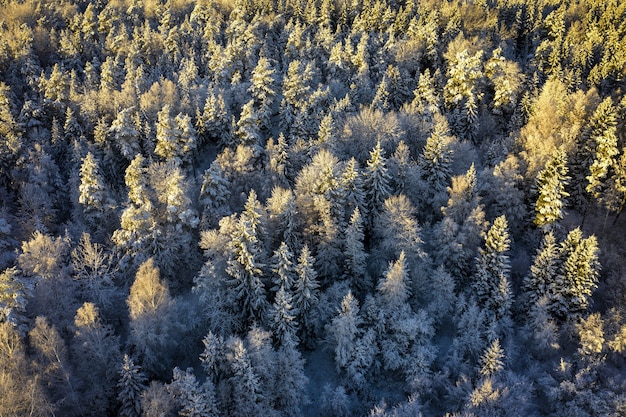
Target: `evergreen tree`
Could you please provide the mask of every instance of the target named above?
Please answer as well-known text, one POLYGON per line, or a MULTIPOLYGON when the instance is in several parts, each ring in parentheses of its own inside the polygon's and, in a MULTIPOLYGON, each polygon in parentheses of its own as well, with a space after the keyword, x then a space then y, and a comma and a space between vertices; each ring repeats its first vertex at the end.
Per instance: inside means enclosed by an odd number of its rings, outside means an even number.
POLYGON ((501 318, 507 315, 510 311, 511 304, 510 271, 511 267, 509 257, 507 254, 510 248, 510 241, 507 222, 505 216, 500 216, 494 220, 493 224, 485 236, 484 249, 480 249, 478 259, 476 260, 477 268, 476 279, 473 284, 476 296, 478 302, 495 312, 497 318, 501 318))
POLYGON ((544 168, 537 175, 535 182, 535 187, 537 191, 537 199, 534 207, 536 215, 534 222, 537 226, 547 231, 549 231, 556 227, 564 215, 565 198, 569 196, 565 189, 569 179, 567 175, 568 171, 565 152, 561 147, 554 155, 544 168))
POLYGON ((120 378, 117 385, 118 389, 118 400, 120 404, 119 415, 125 417, 140 417, 142 411, 140 394, 145 388, 146 377, 142 372, 140 366, 136 365, 129 356, 124 354, 122 366, 120 370, 120 378))
POLYGON ((270 128, 270 119, 272 115, 272 107, 274 98, 277 93, 275 89, 275 80, 274 75, 275 71, 272 67, 269 59, 265 56, 261 56, 258 61, 256 66, 252 72, 251 80, 251 84, 248 90, 250 93, 255 106, 260 123, 260 128, 270 128))
POLYGON ((540 246, 537 251, 530 269, 530 273, 524 280, 524 285, 530 308, 534 306, 542 297, 547 296, 551 283, 557 276, 560 265, 560 257, 559 248, 553 233, 548 231, 544 236, 540 246))
POLYGON ((364 240, 363 221, 358 206, 354 211, 351 217, 350 222, 344 234, 343 252, 345 257, 344 264, 344 277, 349 280, 354 288, 360 293, 365 293, 369 288, 370 284, 366 269, 367 265, 366 263, 367 255, 364 248, 364 240))
POLYGON ((292 295, 282 285, 276 294, 274 302, 269 311, 270 319, 270 326, 275 338, 279 343, 279 345, 283 345, 289 341, 296 343, 298 342, 296 335, 298 328, 298 324, 296 318, 298 311, 293 308, 292 295))
POLYGON ((99 166, 99 161, 95 158, 91 152, 88 152, 82 162, 80 169, 79 202, 83 207, 84 213, 95 220, 103 220, 103 216, 107 210, 113 206, 113 202, 109 195, 104 178, 99 166))
POLYGON ((211 382, 207 381, 200 385, 196 379, 192 368, 188 368, 184 373, 177 366, 173 371, 172 383, 168 384, 167 388, 180 405, 181 409, 178 414, 182 417, 217 417, 219 414, 216 403, 215 397, 214 388, 211 382))
POLYGON ((232 374, 229 380, 230 382, 232 393, 231 399, 232 403, 230 408, 227 413, 234 417, 245 417, 264 414, 267 410, 263 410, 261 404, 261 399, 263 395, 262 389, 259 378, 252 367, 247 350, 240 339, 236 339, 229 343, 231 353, 229 355, 232 374))
POLYGON ((314 268, 315 260, 310 253, 307 244, 302 249, 295 268, 298 277, 294 289, 293 304, 294 310, 298 312, 298 320, 305 335, 305 342, 310 337, 310 333, 315 320, 312 316, 312 311, 319 301, 319 284, 317 280, 317 274, 314 268))
POLYGON ((443 197, 447 186, 449 185, 452 174, 451 170, 452 158, 451 151, 449 147, 452 139, 449 134, 447 124, 444 119, 436 118, 436 123, 433 131, 427 140, 422 152, 418 158, 418 166, 421 178, 427 183, 427 195, 421 198, 426 204, 430 204, 435 211, 444 203, 438 203, 443 197))
POLYGON ((601 266, 598 259, 598 242, 594 235, 584 239, 580 228, 576 228, 569 233, 561 245, 560 254, 562 262, 556 278, 549 284, 550 312, 557 318, 563 320, 572 317, 577 317, 587 311, 590 304, 593 291, 597 288, 599 272, 601 266))
POLYGON ((232 146, 231 118, 223 94, 210 90, 208 93, 202 114, 197 113, 197 123, 196 125, 199 135, 205 139, 211 139, 218 142, 221 147, 232 146))
POLYGON ((259 244, 256 231, 250 219, 242 214, 237 222, 231 236, 229 244, 230 255, 226 272, 231 278, 230 282, 236 310, 240 310, 243 318, 253 320, 262 318, 266 308, 267 302, 264 285, 261 279, 263 265, 259 261, 260 253, 259 244))
POLYGON ((401 251, 399 258, 394 263, 390 264, 383 280, 379 281, 378 290, 381 293, 384 303, 389 306, 396 306, 390 308, 397 308, 407 302, 407 301, 411 294, 409 279, 409 272, 406 264, 405 253, 401 251))
POLYGON ((384 201, 390 194, 389 178, 387 172, 386 161, 379 141, 376 146, 370 153, 370 158, 367 163, 367 168, 364 183, 364 188, 366 193, 368 205, 368 212, 370 215, 370 225, 377 214, 382 210, 384 201))
POLYGON ((274 273, 273 280, 274 286, 270 289, 274 292, 278 292, 282 287, 285 291, 289 292, 293 289, 296 279, 292 261, 293 255, 285 242, 281 242, 280 247, 275 251, 271 261, 272 271, 274 273))
POLYGON ((116 144, 120 150, 121 154, 128 160, 132 160, 136 155, 141 153, 140 127, 135 124, 134 116, 135 108, 126 108, 118 113, 109 130, 109 131, 113 136, 116 144))
POLYGON ((617 129, 616 110, 610 97, 608 97, 597 108, 590 122, 590 134, 589 140, 593 142, 594 158, 589 168, 588 182, 586 190, 604 206, 611 211, 620 212, 626 200, 626 178, 624 166, 621 162, 619 155, 617 129))
POLYGON ((218 221, 223 217, 230 214, 229 200, 231 193, 228 182, 224 176, 224 174, 218 163, 214 161, 204 173, 203 180, 200 191, 199 202, 203 208, 202 215, 202 222, 203 228, 207 229, 211 226, 217 226, 218 221))
POLYGON ((499 339, 495 339, 481 357, 479 362, 480 368, 480 374, 485 377, 492 376, 502 369, 504 365, 503 360, 505 355, 502 348, 501 348, 499 339))
POLYGON ((331 322, 327 327, 327 331, 332 338, 335 345, 335 363, 338 368, 346 368, 353 356, 355 347, 355 342, 360 335, 361 331, 359 327, 362 321, 359 315, 359 307, 358 302, 351 292, 349 292, 343 299, 337 316, 333 318, 331 322))

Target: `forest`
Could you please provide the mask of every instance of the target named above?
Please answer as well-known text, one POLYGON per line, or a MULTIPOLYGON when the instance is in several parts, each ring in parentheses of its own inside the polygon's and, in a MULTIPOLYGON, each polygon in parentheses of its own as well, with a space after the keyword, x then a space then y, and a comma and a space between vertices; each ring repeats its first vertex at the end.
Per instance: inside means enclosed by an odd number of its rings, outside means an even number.
POLYGON ((340 417, 625 416, 626 409, 626 216, 620 216, 626 203, 626 2, 617 0, 0 0, 0 416, 243 417, 340 417))

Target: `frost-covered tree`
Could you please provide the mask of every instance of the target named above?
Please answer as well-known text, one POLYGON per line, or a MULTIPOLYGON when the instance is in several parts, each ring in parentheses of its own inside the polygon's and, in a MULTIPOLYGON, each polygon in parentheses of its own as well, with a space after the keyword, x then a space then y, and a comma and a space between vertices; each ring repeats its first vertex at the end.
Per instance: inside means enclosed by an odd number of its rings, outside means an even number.
POLYGON ((199 135, 206 140, 210 139, 217 142, 221 147, 232 146, 231 115, 222 93, 210 90, 207 95, 206 101, 201 114, 198 110, 196 127, 199 135))
POLYGON ((158 113, 158 119, 156 125, 156 146, 154 150, 155 154, 166 160, 171 160, 178 164, 185 162, 190 162, 196 149, 197 145, 196 131, 191 122, 191 118, 187 115, 179 114, 174 118, 171 115, 171 111, 169 105, 165 105, 162 110, 158 113))
POLYGON ((281 242, 279 248, 275 251, 271 261, 271 266, 273 274, 274 274, 272 278, 273 283, 272 292, 278 292, 281 288, 290 293, 294 287, 296 279, 295 271, 293 265, 292 259, 293 255, 291 251, 285 242, 281 242))
POLYGON ((344 256, 344 277, 351 282, 353 288, 360 292, 366 292, 370 285, 369 279, 366 268, 367 266, 366 260, 367 254, 364 248, 364 241, 363 220, 360 212, 357 206, 350 219, 350 222, 344 234, 343 250, 344 256))
POLYGON ((160 276, 160 271, 154 264, 154 259, 150 258, 141 265, 138 270, 127 300, 130 318, 130 341, 140 356, 145 369, 153 372, 163 369, 167 364, 166 359, 176 341, 172 339, 171 329, 176 323, 171 321, 172 317, 168 318, 168 313, 173 309, 173 302, 167 284, 160 276))
POLYGON ((74 363, 74 372, 82 382, 79 389, 81 406, 83 415, 91 415, 96 416, 105 414, 113 408, 115 388, 119 373, 118 365, 121 361, 119 337, 115 335, 112 326, 103 323, 97 308, 93 303, 85 303, 77 311, 74 322, 76 328, 71 347, 72 356, 74 363))
POLYGON ((551 285, 552 281, 556 279, 561 263, 559 248, 553 233, 549 231, 543 238, 540 247, 538 248, 529 272, 524 281, 525 294, 529 303, 529 307, 534 305, 543 297, 548 296, 548 292, 551 285))
POLYGON ((391 193, 390 184, 390 179, 387 173, 386 160, 379 141, 376 146, 370 153, 370 158, 367 162, 367 166, 364 181, 364 189, 366 194, 368 207, 368 212, 370 216, 370 226, 375 216, 382 210, 384 202, 391 193))
POLYGON ((333 318, 331 322, 327 327, 327 331, 334 343, 335 363, 338 369, 346 368, 353 356, 354 352, 356 339, 360 336, 361 330, 359 327, 362 321, 359 312, 359 306, 358 302, 351 292, 349 292, 343 299, 339 310, 337 316, 333 318))
POLYGON ((119 112, 109 128, 109 132, 113 137, 117 146, 122 154, 127 160, 131 160, 142 151, 141 142, 140 126, 137 126, 135 122, 135 115, 136 109, 132 107, 131 108, 127 108, 119 112))
POLYGON ((125 353, 119 375, 120 377, 117 385, 118 389, 118 393, 117 398, 120 404, 119 415, 123 417, 140 417, 142 412, 140 393, 146 388, 145 383, 148 380, 141 370, 140 366, 135 364, 132 358, 125 353))
POLYGON ((591 302, 591 296, 598 284, 599 273, 601 266, 598 259, 599 251, 597 239, 593 236, 584 238, 579 227, 570 232, 561 244, 560 250, 561 264, 555 279, 549 284, 548 293, 550 300, 550 311, 558 319, 563 320, 578 316, 586 312, 591 302))
POLYGON ((229 343, 229 359, 232 375, 229 379, 232 391, 231 402, 231 406, 228 411, 228 414, 234 417, 245 417, 255 415, 262 415, 269 410, 264 410, 262 401, 263 393, 259 378, 251 365, 249 355, 246 348, 241 340, 237 338, 233 340, 229 343))
POLYGON ((261 278, 263 265, 260 261, 260 249, 257 234, 251 220, 242 214, 236 224, 228 243, 231 254, 228 260, 226 271, 230 278, 229 285, 231 289, 235 309, 240 311, 244 320, 257 320, 262 318, 267 308, 266 289, 261 278))
POLYGON ((260 123, 260 128, 270 128, 270 119, 272 115, 272 107, 274 98, 277 94, 274 75, 275 71, 272 67, 270 60, 266 56, 261 56, 258 61, 256 66, 252 72, 251 80, 251 84, 248 90, 252 97, 260 123))
POLYGON ((293 300, 292 300, 294 309, 298 312, 298 320, 301 326, 302 333, 304 334, 303 341, 308 342, 312 335, 313 326, 315 322, 315 317, 313 317, 312 311, 319 301, 319 283, 317 279, 317 274, 314 267, 315 261, 306 244, 302 249, 295 268, 297 275, 297 280, 294 287, 293 300))
POLYGON ((172 382, 167 385, 167 389, 177 402, 181 408, 177 413, 182 417, 216 417, 220 414, 216 404, 214 389, 213 385, 209 380, 201 384, 197 381, 192 368, 189 368, 184 372, 177 367, 173 369, 172 382))
POLYGON ((293 306, 292 295, 282 285, 275 296, 274 302, 269 309, 269 315, 270 327, 277 341, 282 345, 291 341, 297 343, 298 340, 296 336, 298 329, 298 323, 296 319, 298 312, 293 306))
POLYGON ((406 303, 411 293, 408 268, 406 264, 405 253, 401 252, 398 258, 394 263, 390 264, 384 278, 379 281, 377 289, 380 293, 385 304, 392 306, 399 306, 406 303))
POLYGON ((214 161, 208 169, 204 171, 203 179, 200 191, 199 202, 202 208, 202 218, 201 223, 205 229, 211 226, 216 226, 221 218, 230 214, 229 200, 231 195, 229 184, 220 166, 214 161))
POLYGON ((589 168, 588 183, 585 189, 610 211, 621 212, 626 201, 626 168, 623 163, 626 156, 620 157, 620 151, 618 145, 616 110, 611 98, 607 97, 597 108, 590 122, 590 129, 589 140, 593 142, 593 161, 589 168))
POLYGON ((436 117, 433 131, 426 141, 424 148, 418 158, 418 167, 420 176, 427 184, 427 195, 420 197, 424 202, 431 205, 434 210, 438 210, 445 200, 445 192, 450 183, 451 175, 452 153, 450 146, 452 139, 450 135, 447 123, 442 117, 436 117))
POLYGON ((503 369, 504 365, 503 361, 505 356, 502 348, 500 345, 500 341, 496 338, 487 349, 480 358, 479 363, 480 368, 479 371, 482 376, 491 376, 495 374, 499 371, 503 369))
POLYGON ((486 228, 485 215, 481 204, 477 186, 476 172, 473 164, 465 175, 453 177, 451 187, 448 187, 449 199, 447 205, 441 208, 445 218, 436 226, 436 235, 437 247, 434 260, 443 265, 454 276, 458 283, 462 284, 471 274, 474 267, 473 262, 477 254, 477 250, 482 240, 482 234, 486 228))
POLYGON ((534 223, 539 227, 547 231, 551 230, 558 226, 558 222, 564 217, 565 198, 569 196, 568 192, 564 190, 569 180, 566 162, 567 157, 564 149, 560 148, 548 162, 544 169, 538 173, 535 182, 535 188, 537 191, 537 198, 534 206, 535 214, 534 223))
POLYGON ((511 267, 508 252, 510 248, 510 241, 507 222, 505 216, 501 216, 495 219, 485 238, 484 247, 479 250, 479 255, 476 261, 476 276, 473 285, 477 301, 495 313, 497 318, 501 318, 509 314, 512 301, 512 291, 510 287, 510 273, 511 267))

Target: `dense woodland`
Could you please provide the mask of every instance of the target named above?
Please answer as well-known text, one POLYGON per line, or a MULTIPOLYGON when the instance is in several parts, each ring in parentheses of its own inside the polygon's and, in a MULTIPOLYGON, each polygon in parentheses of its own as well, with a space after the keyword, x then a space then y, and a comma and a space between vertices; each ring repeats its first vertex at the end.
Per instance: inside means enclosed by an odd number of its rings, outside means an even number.
POLYGON ((626 412, 626 220, 619 216, 626 202, 626 2, 617 0, 201 0, 0 0, 0 416, 398 416, 623 416, 626 412))

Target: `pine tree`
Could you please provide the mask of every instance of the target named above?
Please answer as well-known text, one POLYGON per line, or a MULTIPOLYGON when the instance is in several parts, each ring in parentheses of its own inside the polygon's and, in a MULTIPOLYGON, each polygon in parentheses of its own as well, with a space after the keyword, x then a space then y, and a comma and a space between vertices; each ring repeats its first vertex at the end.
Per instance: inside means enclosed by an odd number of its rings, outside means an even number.
POLYGON ((479 362, 480 364, 480 374, 485 377, 492 376, 502 369, 504 365, 503 360, 505 355, 502 348, 501 348, 499 339, 495 339, 481 357, 479 362))
POLYGON ((569 233, 561 245, 560 252, 562 262, 557 277, 549 284, 550 311, 557 319, 564 320, 572 317, 576 317, 586 312, 591 302, 591 296, 598 284, 599 271, 601 266, 598 259, 598 242, 594 235, 584 239, 580 228, 576 228, 569 233))
POLYGON ((536 215, 534 222, 537 226, 547 231, 549 231, 558 226, 558 222, 563 218, 564 214, 565 198, 570 195, 564 190, 569 181, 568 170, 566 163, 566 154, 564 149, 560 148, 541 171, 537 175, 535 182, 535 187, 537 191, 537 199, 534 207, 536 215))
POLYGON ((344 234, 343 252, 345 257, 344 264, 344 277, 349 280, 354 288, 360 293, 365 293, 369 288, 370 284, 366 269, 366 265, 367 254, 364 248, 364 241, 363 220, 357 206, 354 211, 351 217, 350 222, 344 234))
POLYGON ((207 381, 201 385, 197 381, 192 368, 189 368, 184 372, 176 366, 173 371, 172 382, 167 385, 167 389, 178 402, 182 408, 178 414, 182 417, 217 417, 219 414, 216 403, 214 388, 211 382, 207 381))
POLYGON ((90 151, 88 152, 82 162, 80 170, 79 202, 83 207, 84 212, 89 215, 94 215, 97 219, 107 209, 111 207, 113 203, 108 194, 104 179, 99 166, 99 162, 90 151))
POLYGON ((258 375, 254 371, 249 358, 248 352, 240 339, 235 339, 230 344, 230 366, 233 374, 229 379, 232 391, 231 399, 232 403, 228 413, 232 417, 247 417, 255 415, 262 415, 264 411, 261 407, 261 398, 263 394, 258 375))
POLYGON ((364 187, 366 193, 368 205, 368 212, 370 215, 370 226, 375 216, 382 210, 384 201, 390 194, 390 188, 386 165, 386 160, 382 152, 380 141, 370 153, 370 158, 367 163, 367 168, 365 176, 364 187))
POLYGON ((449 147, 451 140, 446 121, 436 117, 436 123, 433 131, 427 140, 422 152, 418 158, 418 166, 421 177, 425 180, 428 185, 428 195, 423 198, 426 203, 432 205, 433 209, 438 209, 440 205, 436 203, 442 197, 436 198, 445 193, 446 187, 450 184, 452 157, 449 147))
POLYGON ((118 389, 118 400, 120 403, 119 415, 123 417, 140 417, 142 412, 140 393, 146 388, 145 383, 147 379, 141 370, 140 366, 136 365, 129 356, 125 354, 123 360, 122 366, 120 370, 120 378, 117 385, 118 389))
POLYGON ((272 107, 274 98, 277 93, 275 89, 275 80, 274 75, 275 71, 272 67, 268 58, 262 55, 258 61, 256 66, 252 72, 251 80, 251 84, 248 90, 250 93, 255 106, 260 123, 260 128, 270 128, 270 119, 272 115, 272 107))
POLYGON ((132 160, 136 155, 141 153, 140 133, 139 131, 140 127, 135 125, 134 116, 135 108, 127 108, 118 113, 109 130, 109 133, 113 134, 114 139, 116 144, 120 150, 121 154, 128 160, 132 160))
POLYGON ((390 264, 386 273, 384 279, 380 280, 378 286, 378 290, 381 294, 384 303, 392 309, 400 308, 405 303, 406 303, 411 294, 409 279, 409 272, 406 263, 405 254, 403 250, 396 261, 390 264))
POLYGON ((202 215, 202 224, 204 229, 208 229, 211 226, 215 227, 221 218, 230 214, 229 200, 231 195, 229 184, 223 172, 218 163, 214 161, 208 169, 204 173, 203 180, 200 191, 199 202, 203 208, 202 215))
POLYGON ((281 242, 280 247, 275 251, 271 261, 272 271, 274 273, 273 280, 274 286, 270 289, 274 292, 278 292, 282 287, 286 291, 290 292, 293 288, 296 280, 295 273, 293 266, 292 259, 293 255, 289 248, 285 242, 281 242))
POLYGON ((307 244, 302 249, 295 268, 298 277, 295 284, 293 300, 293 307, 298 313, 298 320, 307 339, 309 337, 314 321, 311 314, 311 310, 316 306, 319 300, 319 285, 316 272, 314 268, 315 260, 310 253, 307 244))
POLYGON ((524 280, 524 285, 526 294, 529 303, 528 307, 532 307, 543 297, 548 296, 548 292, 552 282, 557 276, 560 265, 560 257, 559 248, 553 233, 548 231, 544 236, 540 246, 537 251, 529 274, 524 280))
POLYGON ((484 249, 480 249, 478 259, 476 260, 477 266, 476 280, 474 282, 474 288, 476 296, 478 302, 483 304, 488 308, 495 312, 497 318, 501 318, 507 315, 510 311, 511 304, 510 273, 511 267, 509 257, 506 253, 510 248, 510 241, 507 222, 505 216, 501 216, 495 219, 485 238, 484 249))
POLYGON ((341 301, 341 306, 337 316, 332 319, 331 323, 327 326, 327 330, 331 337, 335 345, 335 363, 338 368, 346 368, 353 356, 355 346, 355 342, 359 336, 361 331, 359 327, 362 321, 359 315, 359 307, 358 302, 350 291, 341 301))
POLYGON ((365 193, 362 174, 359 171, 358 164, 355 158, 351 158, 345 165, 343 172, 339 181, 339 189, 338 194, 340 199, 340 203, 344 208, 346 216, 352 216, 355 210, 359 209, 360 214, 363 218, 367 218, 366 196, 365 193))
POLYGON ((228 110, 223 94, 211 90, 208 92, 205 104, 202 113, 197 113, 197 128, 198 132, 205 140, 210 139, 218 142, 221 147, 232 146, 231 116, 228 110))
POLYGON ((625 169, 621 162, 619 156, 617 129, 616 111, 611 98, 607 97, 597 108, 590 122, 590 131, 589 140, 593 142, 594 158, 589 168, 588 182, 586 190, 604 206, 611 211, 620 212, 626 200, 625 169))
POLYGON ((298 342, 296 335, 298 328, 298 324, 296 318, 298 311, 293 308, 292 297, 291 293, 282 286, 281 287, 276 294, 274 302, 269 311, 270 321, 270 326, 274 336, 280 345, 284 344, 288 341, 298 342))
POLYGON ((263 265, 259 262, 260 252, 257 234, 251 220, 242 214, 232 232, 229 248, 231 252, 226 270, 227 274, 231 277, 230 284, 234 301, 237 305, 236 309, 240 311, 244 319, 261 319, 266 309, 267 302, 264 285, 261 279, 263 265))

